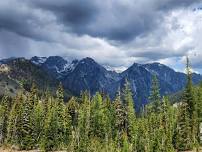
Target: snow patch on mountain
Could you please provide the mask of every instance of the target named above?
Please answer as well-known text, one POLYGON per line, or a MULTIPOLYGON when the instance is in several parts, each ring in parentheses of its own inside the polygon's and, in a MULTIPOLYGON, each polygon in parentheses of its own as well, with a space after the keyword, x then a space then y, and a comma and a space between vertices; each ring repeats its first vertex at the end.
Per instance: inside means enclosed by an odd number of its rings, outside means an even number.
POLYGON ((122 66, 118 67, 114 67, 107 65, 103 65, 103 66, 107 71, 111 71, 119 73, 121 73, 127 69, 126 67, 122 66))
POLYGON ((31 61, 33 63, 37 65, 40 65, 46 62, 47 58, 45 57, 36 57, 36 56, 32 58, 31 61))

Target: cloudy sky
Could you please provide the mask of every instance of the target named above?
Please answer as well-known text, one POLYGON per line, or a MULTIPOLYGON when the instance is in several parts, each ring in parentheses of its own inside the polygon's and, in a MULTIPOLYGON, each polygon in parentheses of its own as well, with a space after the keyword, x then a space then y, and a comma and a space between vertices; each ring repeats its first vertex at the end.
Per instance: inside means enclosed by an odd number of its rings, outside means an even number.
POLYGON ((124 68, 129 66, 134 62, 142 63, 153 62, 159 62, 167 65, 179 71, 183 71, 184 67, 184 60, 187 55, 191 58, 191 62, 194 70, 202 73, 202 0, 0 0, 0 58, 15 57, 22 56, 28 58, 32 56, 46 56, 59 55, 68 59, 88 57, 92 57, 98 62, 102 64, 118 68, 124 68))

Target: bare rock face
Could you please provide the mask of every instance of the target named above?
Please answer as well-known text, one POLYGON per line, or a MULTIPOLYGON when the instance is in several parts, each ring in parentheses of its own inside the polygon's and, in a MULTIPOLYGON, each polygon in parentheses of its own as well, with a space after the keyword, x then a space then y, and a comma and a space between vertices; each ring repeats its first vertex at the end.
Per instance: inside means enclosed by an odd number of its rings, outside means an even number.
POLYGON ((11 70, 10 69, 6 64, 0 64, 0 73, 7 73, 11 70))

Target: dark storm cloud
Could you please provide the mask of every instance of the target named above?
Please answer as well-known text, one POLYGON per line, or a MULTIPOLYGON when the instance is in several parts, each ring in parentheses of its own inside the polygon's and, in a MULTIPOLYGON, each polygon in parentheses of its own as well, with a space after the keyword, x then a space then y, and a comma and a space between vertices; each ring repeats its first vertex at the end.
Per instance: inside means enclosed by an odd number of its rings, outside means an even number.
POLYGON ((2 6, 0 1, 0 28, 9 30, 26 37, 29 37, 40 40, 49 40, 45 33, 41 29, 43 25, 43 21, 37 20, 40 18, 40 14, 35 15, 32 11, 37 10, 42 12, 49 12, 55 16, 58 23, 63 25, 66 32, 74 33, 80 35, 86 34, 95 37, 99 37, 117 41, 126 41, 130 40, 139 35, 143 35, 154 29, 158 27, 163 19, 163 15, 169 11, 175 8, 181 7, 185 7, 197 2, 198 0, 138 0, 134 1, 108 0, 104 1, 96 0, 38 0, 27 0, 29 1, 21 0, 8 0, 8 2, 15 4, 5 5, 8 7, 2 6))
POLYGON ((86 34, 90 35, 94 37, 101 37, 106 38, 111 40, 124 41, 130 40, 139 35, 143 35, 157 27, 158 29, 158 26, 162 20, 164 14, 173 9, 190 6, 190 5, 199 1, 200 0, 143 0, 129 1, 113 0, 109 1, 91 0, 42 0, 30 0, 29 2, 33 5, 42 9, 47 10, 52 12, 56 15, 59 22, 65 26, 68 32, 72 32, 78 34, 86 34))
MULTIPOLYGON (((43 36, 38 30, 37 32, 38 20, 36 16, 34 16, 28 9, 30 8, 20 8, 26 6, 16 3, 13 4, 8 2, 9 3, 4 2, 0 2, 0 30, 4 30, 11 31, 17 34, 22 36, 40 40, 44 39, 45 35, 43 36), (14 6, 17 5, 18 7, 14 6)), ((12 2, 11 0, 10 2, 12 2)))
POLYGON ((37 1, 32 1, 32 4, 43 9, 49 10, 51 11, 58 16, 61 22, 63 22, 67 23, 67 27, 69 25, 77 26, 81 26, 81 24, 86 24, 90 21, 92 20, 93 16, 95 16, 97 12, 96 6, 93 1, 81 0, 69 0, 63 1, 65 0, 53 1, 39 1, 35 0, 37 1))
MULTIPOLYGON (((127 66, 136 61, 147 61, 161 60, 174 57, 185 56, 190 49, 194 49, 193 44, 199 51, 202 48, 201 43, 192 43, 191 39, 197 42, 201 42, 200 32, 196 29, 202 24, 198 23, 194 23, 199 20, 197 15, 189 16, 188 20, 183 14, 188 10, 193 10, 192 6, 199 5, 200 0, 103 0, 105 1, 97 0, 0 0, 0 57, 19 56, 23 56, 30 57, 36 55, 48 56, 53 55, 63 55, 72 56, 72 58, 80 58, 88 56, 92 57, 101 63, 108 63, 109 65, 118 66, 122 63, 127 66), (188 26, 183 30, 184 20, 188 26), (182 22, 178 23, 181 16, 184 17, 182 22), (196 28, 189 24, 189 20, 196 28), (187 35, 185 30, 189 30, 187 35), (197 41, 194 37, 198 37, 197 41), (102 53, 102 58, 99 57, 102 53), (174 11, 174 18, 172 15, 174 11), (178 10, 183 12, 178 12, 178 10)), ((193 13, 197 13, 196 9, 193 13)))

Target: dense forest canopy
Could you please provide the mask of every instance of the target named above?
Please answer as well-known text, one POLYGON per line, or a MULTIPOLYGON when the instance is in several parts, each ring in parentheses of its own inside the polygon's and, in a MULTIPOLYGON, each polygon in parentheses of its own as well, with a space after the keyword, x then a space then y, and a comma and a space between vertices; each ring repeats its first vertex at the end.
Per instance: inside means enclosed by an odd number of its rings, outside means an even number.
POLYGON ((182 96, 179 100, 177 106, 172 105, 167 97, 160 97, 158 79, 154 76, 153 78, 151 92, 149 99, 150 103, 142 108, 140 113, 135 113, 135 107, 129 83, 126 79, 124 89, 117 91, 117 94, 113 102, 107 95, 97 92, 93 97, 86 91, 81 94, 80 98, 72 97, 68 102, 64 102, 64 90, 60 84, 56 93, 56 97, 54 97, 47 91, 39 95, 35 83, 29 93, 25 93, 19 92, 17 96, 13 99, 9 98, 6 93, 2 98, 0 104, 0 142, 1 146, 15 147, 20 150, 39 149, 43 151, 63 150, 70 151, 77 151, 86 152, 90 151, 107 152, 131 152, 135 151, 140 152, 173 152, 177 150, 182 151, 184 150, 199 149, 200 145, 200 123, 202 123, 202 85, 195 87, 192 84, 191 72, 188 58, 187 61, 187 84, 182 96))

